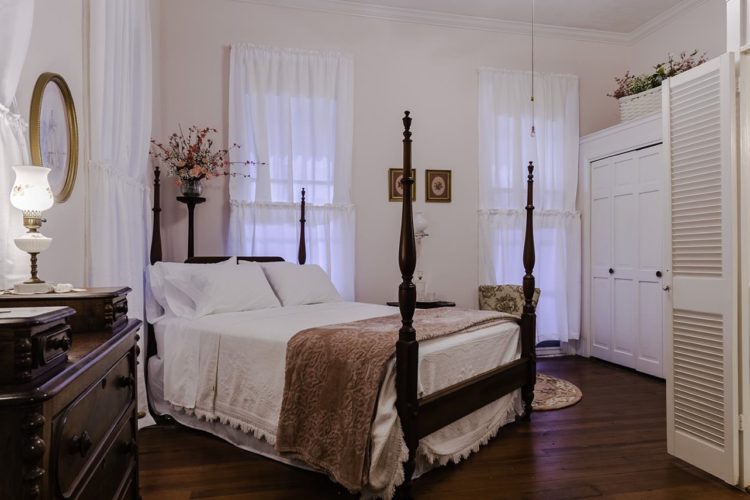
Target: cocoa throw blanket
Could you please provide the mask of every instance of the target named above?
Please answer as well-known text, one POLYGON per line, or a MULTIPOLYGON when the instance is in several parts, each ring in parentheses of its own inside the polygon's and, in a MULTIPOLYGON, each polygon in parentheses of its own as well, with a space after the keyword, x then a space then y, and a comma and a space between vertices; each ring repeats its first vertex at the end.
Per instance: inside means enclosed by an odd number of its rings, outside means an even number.
MULTIPOLYGON (((401 321, 400 314, 335 325, 330 325, 301 331, 290 340, 287 347, 284 394, 278 426, 276 447, 279 452, 304 460, 308 464, 327 472, 338 482, 352 491, 359 491, 367 481, 367 461, 371 427, 380 387, 390 358, 394 355, 401 321)), ((515 321, 517 317, 497 312, 442 308, 429 310, 416 310, 414 320, 417 340, 421 341, 460 332, 470 331, 500 323, 515 321)))

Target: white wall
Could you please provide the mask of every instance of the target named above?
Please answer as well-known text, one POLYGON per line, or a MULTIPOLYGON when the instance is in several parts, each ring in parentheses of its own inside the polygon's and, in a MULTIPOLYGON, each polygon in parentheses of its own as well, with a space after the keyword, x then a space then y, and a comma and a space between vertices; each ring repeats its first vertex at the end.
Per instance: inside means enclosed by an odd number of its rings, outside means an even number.
MULTIPOLYGON (((154 45, 155 77, 154 136, 164 137, 179 125, 201 124, 215 126, 225 135, 229 44, 239 42, 350 52, 355 58, 355 132, 353 194, 357 209, 357 299, 378 302, 395 297, 398 278, 396 255, 400 205, 387 202, 386 170, 401 164, 401 113, 410 108, 414 117, 414 165, 419 169, 417 210, 424 211, 430 223, 430 237, 423 242, 423 265, 433 292, 467 306, 474 306, 477 280, 476 228, 477 150, 476 69, 483 66, 529 69, 529 38, 525 36, 440 27, 256 5, 237 0, 154 0, 154 45), (427 168, 453 169, 453 202, 449 204, 424 204, 423 171, 427 168)), ((45 70, 60 73, 70 86, 78 113, 80 144, 78 177, 70 200, 47 211, 44 233, 54 238, 53 246, 40 257, 43 279, 84 284, 85 131, 83 92, 83 0, 36 0, 32 38, 17 94, 20 112, 27 119, 35 79, 45 70)), ((668 54, 698 48, 713 56, 723 52, 726 33, 725 0, 706 0, 630 47, 555 39, 537 39, 537 67, 540 71, 578 74, 581 82, 581 133, 585 134, 617 123, 616 102, 605 95, 613 89, 612 78, 627 69, 645 71, 668 54)), ((217 180, 207 188, 208 203, 197 208, 197 253, 223 254, 228 213, 226 180, 217 180)), ((186 208, 175 201, 176 188, 167 180, 163 193, 165 258, 181 261, 186 253, 186 208)))
POLYGON ((56 205, 44 214, 48 222, 42 227, 42 233, 54 239, 51 248, 39 256, 40 277, 49 282, 68 282, 81 287, 84 283, 84 211, 86 180, 84 157, 85 133, 83 91, 83 0, 36 0, 35 4, 32 37, 16 95, 19 111, 28 122, 32 91, 37 78, 42 72, 53 72, 61 74, 70 88, 78 116, 79 138, 79 155, 77 179, 70 198, 63 204, 56 205))
MULTIPOLYGON (((256 5, 239 1, 161 0, 160 46, 161 100, 155 103, 156 123, 161 123, 161 130, 155 128, 153 133, 163 139, 177 127, 194 124, 218 127, 224 137, 227 118, 228 48, 231 43, 246 42, 262 45, 343 51, 353 55, 355 63, 355 96, 353 200, 357 207, 356 300, 380 303, 395 298, 399 281, 397 255, 400 204, 387 202, 387 168, 401 165, 401 117, 404 109, 412 110, 414 165, 419 172, 416 209, 424 211, 430 224, 422 255, 430 289, 445 298, 453 299, 463 306, 476 306, 477 268, 477 69, 483 66, 529 70, 530 39, 526 36, 440 27, 256 5), (426 168, 453 169, 453 202, 449 204, 425 204, 423 178, 426 168)), ((572 73, 580 76, 581 104, 581 130, 584 134, 617 123, 617 104, 606 95, 629 56, 628 47, 568 40, 539 38, 537 44, 537 70, 544 72, 572 73)), ((209 201, 196 209, 196 255, 224 254, 228 198, 226 182, 222 179, 212 182, 204 192, 209 201)), ((163 192, 163 240, 166 260, 183 260, 186 255, 186 208, 175 201, 176 187, 169 181, 163 192)))
POLYGON ((665 61, 670 53, 677 56, 683 51, 690 52, 695 49, 706 53, 709 59, 720 55, 726 51, 726 27, 727 23, 726 0, 704 0, 704 1, 674 17, 670 22, 660 27, 654 32, 640 39, 631 47, 630 60, 631 73, 650 72, 657 63, 665 61))

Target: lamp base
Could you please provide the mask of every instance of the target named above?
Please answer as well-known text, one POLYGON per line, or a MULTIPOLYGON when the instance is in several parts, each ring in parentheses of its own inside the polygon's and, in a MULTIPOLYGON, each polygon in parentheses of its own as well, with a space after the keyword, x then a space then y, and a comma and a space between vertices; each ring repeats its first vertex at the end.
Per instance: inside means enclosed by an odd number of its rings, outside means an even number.
POLYGON ((19 294, 35 294, 48 293, 52 292, 54 288, 52 284, 44 282, 39 283, 18 283, 14 285, 14 293, 19 294))

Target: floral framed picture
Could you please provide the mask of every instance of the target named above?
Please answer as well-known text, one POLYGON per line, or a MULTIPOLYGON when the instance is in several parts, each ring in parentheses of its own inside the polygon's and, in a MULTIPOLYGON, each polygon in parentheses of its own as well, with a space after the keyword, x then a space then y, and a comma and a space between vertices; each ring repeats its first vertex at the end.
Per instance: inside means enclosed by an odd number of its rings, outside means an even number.
POLYGON ((451 181, 451 170, 426 170, 425 202, 451 202, 451 192, 452 188, 451 181))
MULTIPOLYGON (((399 168, 392 168, 388 170, 389 190, 389 201, 394 202, 400 202, 403 198, 403 187, 401 182, 403 178, 403 169, 399 168)), ((416 200, 416 181, 412 185, 412 200, 416 200)), ((412 169, 412 178, 416 180, 416 169, 412 169)))

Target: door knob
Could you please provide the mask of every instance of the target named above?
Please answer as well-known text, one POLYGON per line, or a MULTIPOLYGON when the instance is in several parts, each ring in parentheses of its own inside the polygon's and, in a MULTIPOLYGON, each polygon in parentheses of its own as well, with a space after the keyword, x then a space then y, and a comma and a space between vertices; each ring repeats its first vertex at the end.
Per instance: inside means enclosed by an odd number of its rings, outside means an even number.
POLYGON ((656 277, 661 278, 662 276, 662 272, 660 271, 656 271, 656 277))
POLYGON ((668 285, 667 285, 663 287, 664 292, 665 291, 668 291, 672 288, 668 285))
POLYGON ((613 268, 609 268, 608 272, 610 273, 608 274, 614 274, 615 270, 613 268))

